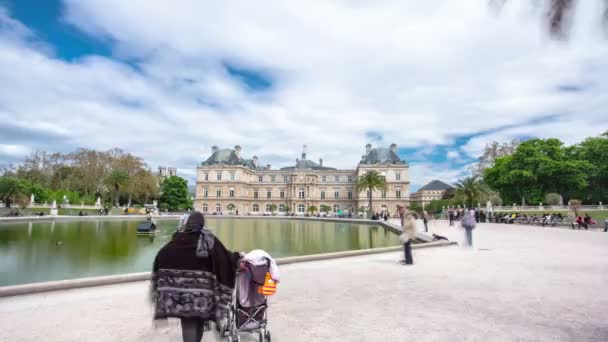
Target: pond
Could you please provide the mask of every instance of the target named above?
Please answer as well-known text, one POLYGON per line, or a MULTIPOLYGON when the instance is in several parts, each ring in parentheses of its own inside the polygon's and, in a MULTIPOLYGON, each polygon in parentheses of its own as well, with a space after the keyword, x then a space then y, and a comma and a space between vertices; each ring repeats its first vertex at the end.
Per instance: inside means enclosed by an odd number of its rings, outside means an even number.
MULTIPOLYGON (((136 229, 140 221, 136 220, 90 220, 46 221, 0 223, 0 286, 97 276, 149 271, 157 251, 170 240, 172 233, 176 230, 177 220, 164 219, 157 222, 160 231, 154 236, 137 236, 136 229)), ((399 245, 399 237, 381 226, 365 224, 283 219, 209 219, 207 224, 229 250, 246 251, 263 248, 275 258, 392 246, 399 245)))

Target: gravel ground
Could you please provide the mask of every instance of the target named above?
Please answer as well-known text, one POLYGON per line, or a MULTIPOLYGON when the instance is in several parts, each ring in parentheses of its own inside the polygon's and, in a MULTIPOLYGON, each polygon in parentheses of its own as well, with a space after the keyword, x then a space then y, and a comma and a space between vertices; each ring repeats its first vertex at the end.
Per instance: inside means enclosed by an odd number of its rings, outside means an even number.
MULTIPOLYGON (((274 341, 461 341, 608 341, 608 233, 507 225, 482 224, 475 230, 476 250, 467 250, 457 247, 443 247, 414 251, 415 266, 399 265, 400 253, 390 253, 282 266, 283 279, 277 294, 271 299, 270 318, 274 341)), ((0 341, 160 341, 180 341, 179 322, 171 321, 165 326, 155 327, 151 321, 151 309, 146 299, 148 283, 143 282, 38 294, 0 299, 0 341)), ((460 241, 461 231, 442 225, 430 225, 433 231, 460 241)), ((214 333, 206 333, 203 341, 218 341, 214 333)), ((243 341, 256 341, 255 336, 244 335, 243 341)))

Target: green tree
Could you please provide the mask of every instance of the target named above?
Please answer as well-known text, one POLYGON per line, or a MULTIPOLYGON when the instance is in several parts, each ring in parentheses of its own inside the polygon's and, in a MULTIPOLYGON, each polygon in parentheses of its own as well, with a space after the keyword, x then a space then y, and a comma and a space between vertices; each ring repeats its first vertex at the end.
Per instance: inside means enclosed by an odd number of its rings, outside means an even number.
POLYGON ((187 181, 181 177, 175 176, 171 176, 164 180, 161 186, 161 190, 160 203, 166 205, 168 209, 172 211, 179 210, 184 210, 190 208, 192 204, 188 191, 187 181))
POLYGON ((270 205, 271 213, 274 214, 277 209, 277 205, 276 204, 272 204, 270 205))
POLYGON ((471 176, 460 179, 455 185, 455 197, 462 200, 468 208, 474 207, 474 202, 481 202, 483 197, 487 192, 485 186, 478 176, 471 176))
POLYGON ((285 209, 284 207, 285 213, 289 213, 291 209, 289 206, 285 205, 285 209))
POLYGON ((444 207, 447 208, 450 206, 454 205, 452 200, 448 199, 443 199, 439 200, 434 200, 430 201, 430 203, 425 206, 425 211, 426 209, 428 213, 430 213, 434 214, 441 213, 444 207))
POLYGON ((331 206, 323 204, 323 205, 320 206, 320 211, 326 213, 326 214, 330 212, 332 210, 331 206))
POLYGON ((316 206, 312 205, 308 207, 307 210, 310 214, 314 214, 313 213, 318 211, 318 208, 316 206))
POLYGON ((571 147, 568 150, 569 155, 576 160, 587 163, 586 170, 586 174, 588 177, 588 183, 587 187, 576 193, 576 197, 583 199, 586 203, 597 203, 600 201, 608 201, 608 132, 600 136, 588 138, 579 144, 571 147))
POLYGON ((115 206, 119 208, 119 200, 120 190, 129 183, 129 174, 125 171, 116 169, 116 170, 111 171, 106 180, 107 185, 113 190, 114 194, 115 202, 115 206))
POLYGON ((29 199, 28 192, 28 188, 27 184, 23 181, 15 177, 10 177, 4 176, 0 178, 0 196, 4 203, 7 208, 13 203, 17 203, 21 205, 26 205, 29 199))
POLYGON ((423 208, 419 205, 415 203, 410 203, 409 207, 407 208, 411 211, 419 213, 423 211, 423 208))
POLYGON ((234 211, 234 210, 236 206, 234 204, 230 203, 231 204, 228 204, 227 208, 230 212, 234 211))
POLYGON ((358 194, 362 191, 368 191, 368 219, 372 214, 372 198, 374 190, 386 190, 387 186, 385 177, 380 174, 376 171, 368 171, 359 177, 357 183, 356 187, 358 194))

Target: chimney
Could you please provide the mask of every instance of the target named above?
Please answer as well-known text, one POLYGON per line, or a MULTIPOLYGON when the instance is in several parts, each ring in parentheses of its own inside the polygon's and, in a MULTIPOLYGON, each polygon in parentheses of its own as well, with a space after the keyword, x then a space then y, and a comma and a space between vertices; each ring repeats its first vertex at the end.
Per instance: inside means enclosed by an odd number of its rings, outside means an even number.
POLYGON ((234 150, 237 157, 240 158, 241 158, 241 147, 239 145, 235 145, 237 146, 234 146, 234 150))
POLYGON ((212 149, 212 154, 216 153, 218 150, 218 146, 214 145, 213 145, 211 149, 212 149))
POLYGON ((257 166, 258 161, 258 157, 257 156, 253 156, 252 160, 253 159, 254 166, 255 165, 257 166))
POLYGON ((393 151, 391 152, 396 153, 397 145, 394 143, 390 145, 390 151, 393 151))
POLYGON ((366 147, 366 155, 370 153, 372 146, 372 145, 368 143, 365 147, 366 147))
POLYGON ((320 158, 319 160, 319 164, 322 168, 323 164, 323 158, 320 158))

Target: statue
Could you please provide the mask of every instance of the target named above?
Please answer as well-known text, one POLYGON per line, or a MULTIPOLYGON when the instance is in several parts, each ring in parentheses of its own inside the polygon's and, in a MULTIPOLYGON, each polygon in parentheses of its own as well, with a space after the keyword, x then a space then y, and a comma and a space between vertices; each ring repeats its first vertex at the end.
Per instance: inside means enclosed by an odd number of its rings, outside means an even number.
POLYGON ((31 194, 30 200, 30 204, 34 204, 35 202, 35 195, 33 194, 31 194))
POLYGON ((101 198, 99 197, 97 197, 96 204, 95 202, 96 207, 101 207, 101 198))
POLYGON ((56 209, 57 207, 56 200, 53 200, 52 205, 52 209, 56 209))

